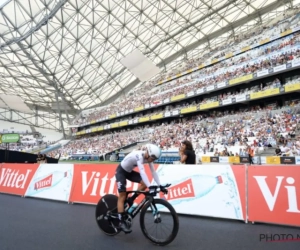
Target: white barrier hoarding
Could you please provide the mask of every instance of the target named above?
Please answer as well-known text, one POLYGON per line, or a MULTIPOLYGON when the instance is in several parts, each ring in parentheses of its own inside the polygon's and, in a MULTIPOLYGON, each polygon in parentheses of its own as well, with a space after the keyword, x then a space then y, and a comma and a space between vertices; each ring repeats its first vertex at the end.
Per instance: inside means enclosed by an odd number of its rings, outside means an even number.
POLYGON ((51 164, 50 166, 47 164, 41 164, 32 179, 29 185, 25 195, 30 197, 50 199, 64 201, 68 202, 69 200, 73 177, 73 168, 74 168, 73 164, 51 164))
POLYGON ((207 166, 191 165, 190 166, 184 165, 160 165, 157 171, 162 184, 171 183, 172 185, 168 188, 169 192, 168 194, 164 196, 174 207, 178 213, 215 217, 244 220, 241 200, 237 183, 232 169, 230 165, 211 165, 207 166))

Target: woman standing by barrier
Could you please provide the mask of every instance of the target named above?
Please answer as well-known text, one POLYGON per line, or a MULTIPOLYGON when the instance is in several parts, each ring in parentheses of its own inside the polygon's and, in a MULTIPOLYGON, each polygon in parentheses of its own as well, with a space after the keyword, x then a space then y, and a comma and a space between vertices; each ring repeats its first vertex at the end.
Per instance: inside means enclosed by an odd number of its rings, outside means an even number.
POLYGON ((180 158, 181 156, 180 162, 184 164, 188 164, 190 165, 192 164, 196 164, 196 157, 195 152, 194 150, 191 142, 187 140, 186 140, 182 142, 180 147, 179 152, 180 158))

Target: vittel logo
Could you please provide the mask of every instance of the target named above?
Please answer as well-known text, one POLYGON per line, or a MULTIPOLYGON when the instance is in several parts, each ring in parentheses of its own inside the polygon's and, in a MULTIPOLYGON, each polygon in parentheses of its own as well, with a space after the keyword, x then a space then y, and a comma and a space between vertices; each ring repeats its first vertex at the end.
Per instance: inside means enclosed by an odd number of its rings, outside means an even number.
POLYGON ((34 184, 34 189, 37 190, 47 187, 51 187, 52 186, 52 182, 53 176, 51 173, 51 175, 41 180, 40 180, 34 184))
MULTIPOLYGON (((87 194, 91 196, 103 196, 107 194, 117 194, 115 176, 111 177, 110 179, 107 172, 101 179, 101 173, 96 171, 90 172, 86 171, 82 171, 81 173, 82 181, 82 195, 86 195, 87 194)), ((132 182, 127 181, 127 185, 126 188, 130 188, 132 186, 132 182)), ((134 191, 135 190, 137 189, 139 184, 134 182, 133 187, 134 191)))
POLYGON ((272 195, 272 192, 269 187, 266 180, 267 176, 254 176, 255 180, 256 180, 261 191, 270 211, 273 211, 276 203, 279 192, 282 186, 285 188, 287 196, 287 209, 286 211, 290 213, 300 213, 300 211, 298 208, 296 188, 294 184, 295 184, 295 179, 291 177, 277 176, 276 175, 276 180, 277 178, 275 190, 272 195))
POLYGON ((192 181, 193 180, 189 179, 176 185, 172 186, 169 188, 168 189, 168 194, 164 197, 168 200, 187 198, 191 198, 195 197, 192 181))
POLYGON ((18 173, 21 171, 17 170, 13 170, 8 168, 2 168, 0 178, 0 186, 7 187, 17 188, 24 189, 26 183, 29 175, 32 170, 27 170, 26 173, 18 173))

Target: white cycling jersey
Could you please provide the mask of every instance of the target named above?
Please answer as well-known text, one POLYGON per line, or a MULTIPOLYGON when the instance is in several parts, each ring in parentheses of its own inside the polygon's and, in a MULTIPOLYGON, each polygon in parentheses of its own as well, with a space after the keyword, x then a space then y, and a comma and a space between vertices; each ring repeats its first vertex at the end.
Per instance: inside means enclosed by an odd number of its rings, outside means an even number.
POLYGON ((144 164, 144 163, 148 163, 151 171, 153 177, 157 185, 161 185, 160 182, 159 178, 156 172, 155 171, 153 163, 149 163, 144 159, 144 156, 145 152, 140 150, 138 151, 134 151, 125 156, 125 158, 120 162, 121 166, 125 171, 130 173, 136 167, 138 167, 142 179, 148 188, 150 185, 150 183, 145 171, 144 164))

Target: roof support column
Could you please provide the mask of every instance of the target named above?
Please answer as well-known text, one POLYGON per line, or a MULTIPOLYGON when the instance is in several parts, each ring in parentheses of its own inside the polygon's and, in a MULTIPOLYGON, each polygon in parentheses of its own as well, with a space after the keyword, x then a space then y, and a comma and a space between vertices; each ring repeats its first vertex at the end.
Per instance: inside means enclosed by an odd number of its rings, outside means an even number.
POLYGON ((38 126, 38 108, 39 107, 35 106, 35 125, 38 126))
POLYGON ((58 93, 55 93, 55 95, 56 101, 58 105, 59 119, 60 125, 63 135, 64 139, 66 139, 66 136, 63 123, 61 111, 61 108, 59 104, 58 93))

